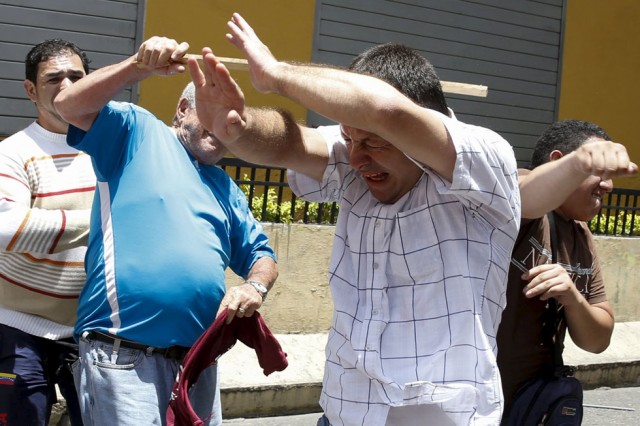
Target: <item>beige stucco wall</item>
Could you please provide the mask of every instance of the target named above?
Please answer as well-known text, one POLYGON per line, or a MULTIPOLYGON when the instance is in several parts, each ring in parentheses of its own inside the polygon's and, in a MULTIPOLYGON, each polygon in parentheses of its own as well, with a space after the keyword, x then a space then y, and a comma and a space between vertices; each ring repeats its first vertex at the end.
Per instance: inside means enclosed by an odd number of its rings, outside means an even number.
MULTIPOLYGON (((273 332, 280 333, 310 333, 327 331, 331 323, 332 305, 327 273, 334 231, 334 226, 291 224, 263 224, 279 259, 280 276, 261 311, 273 332)), ((616 318, 619 322, 640 320, 640 294, 638 290, 640 271, 640 238, 596 237, 596 243, 605 277, 608 296, 614 307, 616 318)), ((228 285, 238 285, 241 280, 229 273, 228 285)))
MULTIPOLYGON (((333 308, 328 283, 328 267, 335 227, 326 225, 278 224, 263 223, 263 225, 278 258, 279 278, 260 311, 274 333, 312 333, 326 331, 330 326, 333 308)), ((228 271, 228 285, 237 285, 243 281, 228 271)))

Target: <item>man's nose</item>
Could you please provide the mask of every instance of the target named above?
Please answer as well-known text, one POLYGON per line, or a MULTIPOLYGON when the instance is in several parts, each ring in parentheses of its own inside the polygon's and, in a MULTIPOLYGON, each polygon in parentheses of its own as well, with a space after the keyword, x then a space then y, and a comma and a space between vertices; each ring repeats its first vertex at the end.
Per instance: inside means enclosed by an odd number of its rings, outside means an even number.
POLYGON ((61 89, 64 89, 68 87, 74 83, 68 78, 64 78, 61 83, 60 86, 61 89))
POLYGON ((349 154, 349 162, 352 168, 357 170, 361 167, 369 162, 369 158, 362 144, 356 142, 352 142, 350 147, 349 154))

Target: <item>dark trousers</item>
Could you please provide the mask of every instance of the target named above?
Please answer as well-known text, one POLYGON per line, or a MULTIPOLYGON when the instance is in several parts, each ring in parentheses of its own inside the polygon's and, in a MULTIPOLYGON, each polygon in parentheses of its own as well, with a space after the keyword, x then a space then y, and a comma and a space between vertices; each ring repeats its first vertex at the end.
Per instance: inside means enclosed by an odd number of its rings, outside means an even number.
POLYGON ((53 404, 57 402, 55 383, 66 401, 68 414, 73 426, 82 425, 77 394, 75 388, 70 366, 78 357, 78 347, 71 338, 55 341, 30 335, 14 328, 0 324, 0 426, 47 426, 53 404))

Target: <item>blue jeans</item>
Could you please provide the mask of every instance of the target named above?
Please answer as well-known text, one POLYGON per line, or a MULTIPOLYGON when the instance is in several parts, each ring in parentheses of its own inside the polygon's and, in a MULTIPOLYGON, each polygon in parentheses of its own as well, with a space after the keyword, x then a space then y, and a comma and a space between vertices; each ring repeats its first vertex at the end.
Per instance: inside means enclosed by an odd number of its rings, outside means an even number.
MULTIPOLYGON (((131 426, 166 425, 166 413, 179 366, 179 362, 156 354, 148 355, 143 351, 120 346, 118 353, 114 352, 112 344, 81 338, 79 344, 80 359, 73 366, 73 373, 78 391, 83 420, 87 424, 98 426, 106 425, 131 426)), ((219 385, 216 363, 202 373, 189 392, 191 405, 207 426, 222 425, 219 385)))
POLYGON ((78 401, 70 366, 77 358, 77 347, 71 338, 56 341, 33 336, 14 328, 0 324, 0 425, 41 426, 48 425, 52 405, 57 402, 56 383, 67 402, 67 410, 72 426, 82 425, 78 401))

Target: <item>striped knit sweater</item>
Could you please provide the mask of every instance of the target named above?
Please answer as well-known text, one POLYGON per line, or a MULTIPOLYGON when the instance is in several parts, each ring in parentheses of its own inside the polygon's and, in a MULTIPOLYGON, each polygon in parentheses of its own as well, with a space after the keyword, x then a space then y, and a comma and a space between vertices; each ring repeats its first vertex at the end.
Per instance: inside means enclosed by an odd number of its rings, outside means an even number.
POLYGON ((84 263, 89 225, 90 212, 95 186, 95 177, 89 156, 66 145, 66 135, 52 133, 34 123, 0 143, 0 323, 19 329, 27 333, 41 337, 57 339, 71 336, 76 315, 77 299, 85 280, 84 263))

